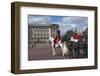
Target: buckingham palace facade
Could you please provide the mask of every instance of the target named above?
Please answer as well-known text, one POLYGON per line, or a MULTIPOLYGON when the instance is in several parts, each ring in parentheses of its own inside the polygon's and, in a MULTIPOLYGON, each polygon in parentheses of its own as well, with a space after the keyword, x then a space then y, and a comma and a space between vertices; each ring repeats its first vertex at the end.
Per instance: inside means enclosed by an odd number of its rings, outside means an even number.
POLYGON ((45 25, 46 26, 42 25, 41 26, 39 25, 29 25, 28 30, 28 43, 31 44, 36 43, 34 44, 39 43, 48 43, 49 42, 49 38, 52 37, 54 37, 56 35, 57 31, 58 29, 59 31, 59 25, 57 24, 52 24, 47 26, 45 25))

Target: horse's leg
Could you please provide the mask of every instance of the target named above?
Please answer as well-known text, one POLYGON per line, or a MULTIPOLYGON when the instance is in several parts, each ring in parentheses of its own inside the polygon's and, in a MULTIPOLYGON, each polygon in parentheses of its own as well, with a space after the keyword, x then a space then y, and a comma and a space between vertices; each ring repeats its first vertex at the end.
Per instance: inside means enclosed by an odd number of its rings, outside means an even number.
POLYGON ((63 46, 61 46, 62 54, 63 57, 65 54, 63 46))
POLYGON ((62 51, 62 52, 63 57, 65 53, 64 50, 63 44, 59 42, 59 45, 62 51))
POLYGON ((56 53, 53 40, 54 40, 51 36, 50 39, 51 43, 53 54, 54 57, 56 53))
POLYGON ((65 56, 64 50, 62 53, 62 56, 65 56))
POLYGON ((80 49, 79 52, 81 55, 84 55, 84 53, 83 49, 80 49))
POLYGON ((75 54, 75 49, 72 49, 72 57, 75 57, 76 53, 75 54))
POLYGON ((56 52, 54 47, 52 45, 53 55, 54 57, 56 53, 56 52))
POLYGON ((63 57, 66 53, 66 49, 67 50, 64 44, 63 43, 62 53, 63 57))
POLYGON ((75 46, 75 42, 73 42, 72 49, 72 57, 75 57, 76 52, 75 49, 76 51, 75 46))
POLYGON ((62 50, 62 56, 66 55, 65 54, 64 49, 64 45, 60 46, 62 50))

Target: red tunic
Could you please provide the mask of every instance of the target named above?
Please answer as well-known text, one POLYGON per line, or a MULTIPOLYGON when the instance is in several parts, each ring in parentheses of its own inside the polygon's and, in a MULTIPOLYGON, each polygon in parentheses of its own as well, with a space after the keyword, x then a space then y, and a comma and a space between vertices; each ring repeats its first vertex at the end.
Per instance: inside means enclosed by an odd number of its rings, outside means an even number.
POLYGON ((76 33, 74 33, 72 37, 74 38, 72 39, 76 39, 80 40, 81 38, 81 36, 76 33))
POLYGON ((56 36, 54 39, 54 43, 58 43, 61 39, 61 36, 56 36))

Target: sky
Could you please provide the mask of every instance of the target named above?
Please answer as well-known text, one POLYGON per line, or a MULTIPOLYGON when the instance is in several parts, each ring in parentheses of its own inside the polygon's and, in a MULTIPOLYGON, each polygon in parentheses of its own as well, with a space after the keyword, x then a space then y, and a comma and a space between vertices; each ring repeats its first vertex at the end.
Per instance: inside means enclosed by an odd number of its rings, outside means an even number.
POLYGON ((75 30, 76 27, 79 32, 80 32, 85 30, 88 26, 88 17, 84 17, 74 16, 51 16, 37 15, 29 15, 28 18, 28 24, 31 24, 29 25, 34 24, 41 26, 43 25, 48 26, 51 24, 59 24, 59 28, 61 32, 61 35, 65 35, 63 34, 67 32, 65 31, 71 30, 75 30))

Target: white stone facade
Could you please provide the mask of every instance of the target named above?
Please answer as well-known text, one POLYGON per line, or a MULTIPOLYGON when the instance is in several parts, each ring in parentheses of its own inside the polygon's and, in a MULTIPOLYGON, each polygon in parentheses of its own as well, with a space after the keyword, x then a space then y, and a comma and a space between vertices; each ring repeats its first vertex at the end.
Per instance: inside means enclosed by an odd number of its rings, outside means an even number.
POLYGON ((29 43, 29 44, 38 43, 48 43, 49 42, 49 38, 52 37, 54 37, 56 35, 57 31, 58 29, 59 31, 59 25, 55 24, 51 24, 53 25, 45 26, 37 26, 35 25, 29 26, 28 33, 28 37, 29 41, 28 39, 29 43))

